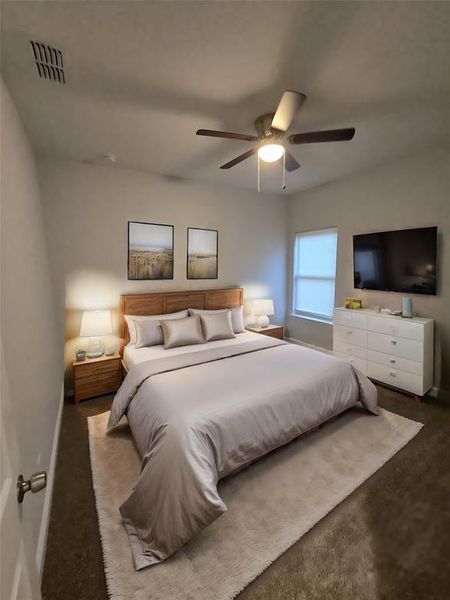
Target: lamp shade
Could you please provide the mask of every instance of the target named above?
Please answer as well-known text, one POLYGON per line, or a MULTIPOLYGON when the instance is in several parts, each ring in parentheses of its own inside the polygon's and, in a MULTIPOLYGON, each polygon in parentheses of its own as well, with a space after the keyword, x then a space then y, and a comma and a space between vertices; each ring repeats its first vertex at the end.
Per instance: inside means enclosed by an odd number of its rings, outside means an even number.
POLYGON ((93 310, 89 311, 84 311, 82 317, 80 333, 80 336, 85 337, 94 337, 108 335, 112 334, 112 328, 111 315, 109 310, 93 310))
POLYGON ((252 307, 252 313, 256 316, 266 316, 274 314, 274 307, 272 299, 257 299, 253 300, 252 307))

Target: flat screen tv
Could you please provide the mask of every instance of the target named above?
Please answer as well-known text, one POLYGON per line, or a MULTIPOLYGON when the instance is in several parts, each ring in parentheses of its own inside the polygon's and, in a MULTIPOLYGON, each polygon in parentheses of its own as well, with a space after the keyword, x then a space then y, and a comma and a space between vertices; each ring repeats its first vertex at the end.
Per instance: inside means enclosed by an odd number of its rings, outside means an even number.
POLYGON ((437 227, 428 227, 366 234, 353 236, 354 287, 360 289, 391 291, 416 294, 436 295, 437 262, 437 227))

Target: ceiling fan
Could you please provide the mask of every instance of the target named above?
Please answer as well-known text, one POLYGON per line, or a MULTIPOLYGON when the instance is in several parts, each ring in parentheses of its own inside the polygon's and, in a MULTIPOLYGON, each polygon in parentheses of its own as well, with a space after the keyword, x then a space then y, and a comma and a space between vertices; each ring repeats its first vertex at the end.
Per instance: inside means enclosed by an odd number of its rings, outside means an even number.
POLYGON ((287 90, 283 94, 275 112, 262 115, 256 119, 255 124, 257 135, 251 135, 221 131, 201 129, 197 130, 196 135, 225 138, 253 142, 257 142, 256 146, 221 166, 220 169, 228 169, 235 166, 258 152, 258 158, 266 162, 274 162, 283 157, 285 170, 289 172, 299 169, 300 165, 286 147, 286 143, 295 145, 302 144, 351 140, 356 132, 354 128, 339 129, 292 134, 286 137, 284 135, 292 123, 297 112, 306 100, 306 95, 298 91, 287 90))

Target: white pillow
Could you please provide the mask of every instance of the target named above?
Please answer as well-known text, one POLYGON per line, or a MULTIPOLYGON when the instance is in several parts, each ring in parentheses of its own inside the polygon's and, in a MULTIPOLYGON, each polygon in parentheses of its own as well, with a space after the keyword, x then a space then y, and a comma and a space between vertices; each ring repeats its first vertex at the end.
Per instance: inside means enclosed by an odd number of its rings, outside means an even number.
POLYGON ((243 305, 229 309, 207 310, 189 308, 189 315, 200 315, 215 314, 225 313, 231 310, 231 321, 233 330, 235 334, 244 332, 245 330, 244 320, 243 313, 243 305))
POLYGON ((199 315, 182 319, 161 321, 164 338, 164 348, 167 349, 188 345, 204 343, 204 338, 199 315))
POLYGON ((226 312, 214 313, 200 315, 204 337, 207 342, 223 339, 235 338, 231 321, 231 310, 226 312))
POLYGON ((137 340, 137 336, 136 321, 144 321, 151 320, 155 321, 170 320, 184 318, 188 317, 188 310, 184 310, 173 313, 157 315, 125 315, 125 319, 127 323, 128 327, 129 335, 129 344, 135 345, 137 340))
POLYGON ((135 321, 135 323, 137 336, 135 348, 149 347, 157 345, 162 345, 164 340, 163 337, 163 333, 160 321, 148 320, 143 321, 135 321))

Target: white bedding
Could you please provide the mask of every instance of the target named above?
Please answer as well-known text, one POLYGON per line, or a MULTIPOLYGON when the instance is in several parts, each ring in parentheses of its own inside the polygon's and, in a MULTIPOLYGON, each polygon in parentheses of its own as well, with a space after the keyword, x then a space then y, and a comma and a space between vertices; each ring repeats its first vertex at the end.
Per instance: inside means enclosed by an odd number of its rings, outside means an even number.
MULTIPOLYGON (((134 488, 119 509, 132 546, 135 565, 138 570, 165 560, 202 529, 219 517, 226 509, 217 487, 219 480, 360 402, 371 412, 378 414, 375 386, 347 361, 314 350, 260 335, 246 333, 234 339, 159 352, 160 358, 147 360, 132 367, 114 399, 108 424, 110 434, 125 414, 137 448, 142 458, 142 469, 134 488)), ((263 517, 263 509, 254 514, 256 519, 263 517)))
POLYGON ((123 360, 128 370, 135 365, 149 360, 172 356, 209 349, 219 348, 226 346, 231 346, 261 338, 260 334, 246 331, 242 333, 237 334, 235 338, 219 340, 202 344, 184 346, 165 350, 162 345, 142 348, 136 348, 135 345, 129 344, 124 348, 123 356, 123 360))

